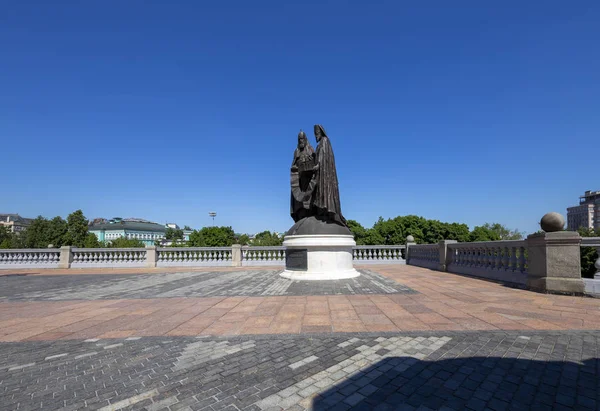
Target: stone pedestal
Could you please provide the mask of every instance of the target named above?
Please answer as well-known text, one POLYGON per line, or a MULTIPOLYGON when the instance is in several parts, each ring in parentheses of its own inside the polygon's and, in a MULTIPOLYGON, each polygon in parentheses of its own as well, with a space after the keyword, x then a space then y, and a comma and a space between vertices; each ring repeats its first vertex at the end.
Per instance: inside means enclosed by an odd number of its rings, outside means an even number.
POLYGON ((582 294, 584 290, 584 283, 581 277, 580 251, 581 238, 577 232, 564 231, 533 234, 527 237, 528 261, 528 287, 535 290, 573 294, 582 294))
POLYGON ((283 244, 286 248, 286 270, 281 273, 282 277, 295 280, 334 280, 358 277, 360 273, 353 268, 353 248, 356 244, 352 235, 300 235, 298 236, 286 236, 283 244))
POLYGON ((295 280, 332 280, 352 278, 361 275, 353 266, 353 249, 356 244, 353 236, 349 229, 337 224, 324 222, 313 217, 307 217, 296 223, 288 232, 284 239, 283 245, 286 249, 286 270, 281 273, 282 277, 295 280))

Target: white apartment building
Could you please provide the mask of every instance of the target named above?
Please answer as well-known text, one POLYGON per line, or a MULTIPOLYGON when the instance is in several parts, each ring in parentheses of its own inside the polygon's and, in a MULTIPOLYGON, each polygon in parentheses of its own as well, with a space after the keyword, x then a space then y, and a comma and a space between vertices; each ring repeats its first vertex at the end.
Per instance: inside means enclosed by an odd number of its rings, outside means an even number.
POLYGON ((580 197, 580 205, 567 208, 567 222, 568 230, 575 231, 581 228, 600 229, 600 191, 586 191, 583 196, 580 197))

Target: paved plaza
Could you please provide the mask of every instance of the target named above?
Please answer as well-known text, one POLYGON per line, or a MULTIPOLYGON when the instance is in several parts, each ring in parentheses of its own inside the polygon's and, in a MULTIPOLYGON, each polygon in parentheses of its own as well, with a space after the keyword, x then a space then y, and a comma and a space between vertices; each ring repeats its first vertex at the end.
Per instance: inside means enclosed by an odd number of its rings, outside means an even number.
POLYGON ((281 279, 273 268, 201 270, 101 270, 39 271, 0 273, 0 410, 54 409, 239 410, 299 410, 492 409, 600 409, 599 378, 600 299, 540 294, 491 282, 409 266, 381 266, 362 270, 362 277, 335 283, 295 282, 281 279))

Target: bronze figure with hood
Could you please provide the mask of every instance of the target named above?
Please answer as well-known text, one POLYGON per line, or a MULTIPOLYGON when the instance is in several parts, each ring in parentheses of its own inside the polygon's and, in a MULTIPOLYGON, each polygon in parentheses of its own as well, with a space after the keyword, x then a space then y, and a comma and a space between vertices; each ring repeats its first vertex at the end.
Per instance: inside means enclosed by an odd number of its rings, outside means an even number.
POLYGON ((319 220, 328 223, 334 223, 347 228, 346 221, 341 211, 338 182, 334 154, 329 138, 321 125, 314 125, 314 132, 318 145, 315 153, 302 131, 298 136, 298 147, 295 151, 291 172, 292 197, 291 202, 291 215, 295 222, 307 217, 313 216, 319 220))

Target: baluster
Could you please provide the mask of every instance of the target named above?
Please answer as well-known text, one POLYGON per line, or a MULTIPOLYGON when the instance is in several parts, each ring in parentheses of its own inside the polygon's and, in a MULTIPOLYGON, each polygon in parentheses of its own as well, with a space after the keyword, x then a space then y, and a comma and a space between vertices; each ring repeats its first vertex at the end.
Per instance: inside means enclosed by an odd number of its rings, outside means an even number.
POLYGON ((517 270, 517 260, 516 253, 517 247, 511 247, 510 250, 510 255, 509 270, 514 272, 515 271, 517 270))
POLYGON ((499 263, 499 252, 497 247, 491 246, 493 247, 487 247, 485 248, 486 252, 487 262, 485 269, 494 269, 498 267, 499 263))
POLYGON ((508 271, 509 269, 508 265, 509 261, 509 255, 508 246, 507 248, 506 246, 502 248, 503 252, 502 259, 502 270, 508 271))
POLYGON ((492 269, 499 270, 501 269, 502 265, 502 249, 503 248, 494 246, 494 247, 490 249, 492 250, 494 258, 494 263, 492 269))
POLYGON ((519 247, 518 267, 518 271, 523 272, 525 272, 526 257, 525 256, 525 248, 523 247, 519 247))

